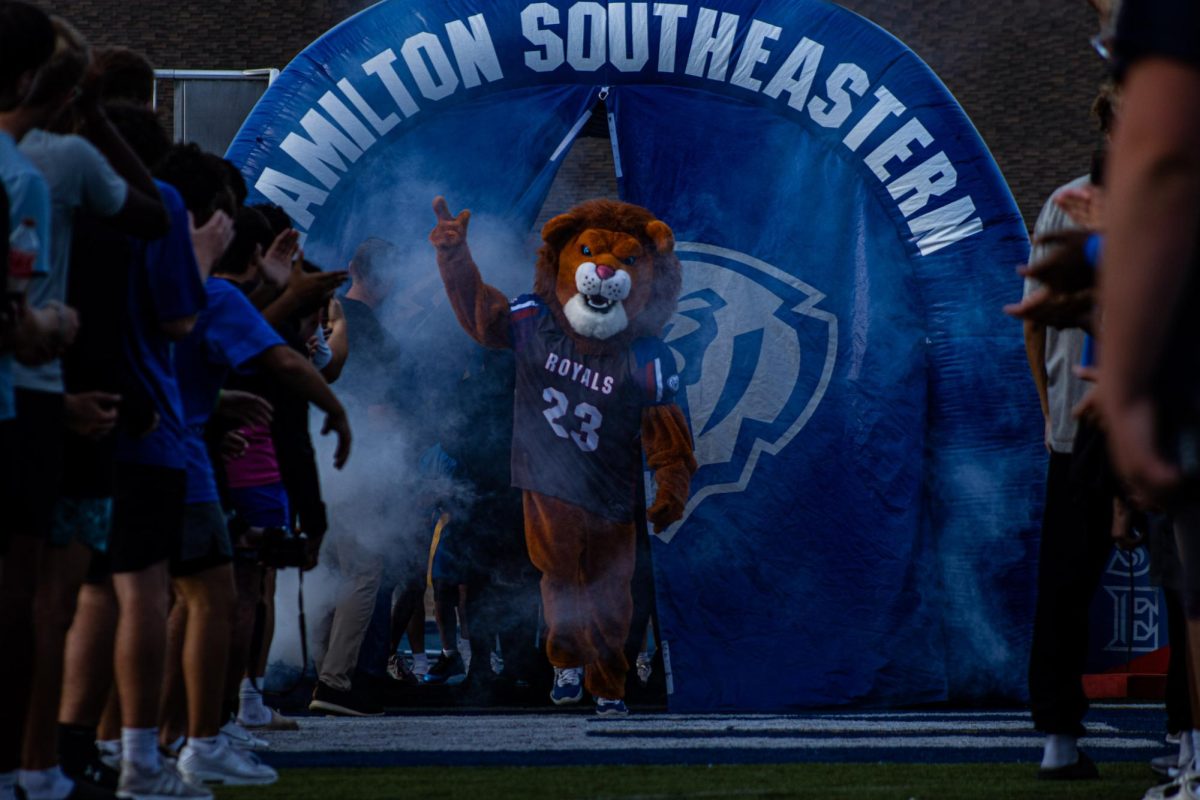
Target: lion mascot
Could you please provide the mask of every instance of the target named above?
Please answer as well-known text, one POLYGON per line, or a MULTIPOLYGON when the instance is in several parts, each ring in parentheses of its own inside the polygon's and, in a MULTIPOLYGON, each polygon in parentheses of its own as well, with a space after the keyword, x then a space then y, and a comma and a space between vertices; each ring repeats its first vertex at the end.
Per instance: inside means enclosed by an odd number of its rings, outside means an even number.
POLYGON ((468 210, 452 217, 443 197, 433 201, 437 224, 430 236, 447 294, 457 319, 470 336, 485 347, 514 349, 517 364, 511 480, 523 493, 526 541, 532 563, 542 572, 541 589, 548 630, 547 653, 556 675, 550 696, 557 705, 579 702, 586 686, 600 715, 623 715, 627 662, 624 651, 632 614, 631 580, 634 571, 638 481, 642 478, 642 452, 659 488, 646 516, 658 532, 682 517, 696 465, 689 426, 674 399, 679 383, 673 356, 659 336, 675 308, 683 280, 671 229, 643 208, 616 201, 592 199, 545 224, 532 293, 511 300, 484 282, 467 245, 468 210))

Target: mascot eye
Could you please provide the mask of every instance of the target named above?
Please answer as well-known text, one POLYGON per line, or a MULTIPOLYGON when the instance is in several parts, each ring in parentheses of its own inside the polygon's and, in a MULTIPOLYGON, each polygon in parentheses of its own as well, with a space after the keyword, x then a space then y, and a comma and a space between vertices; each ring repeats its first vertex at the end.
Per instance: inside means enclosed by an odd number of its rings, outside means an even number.
POLYGON ((582 254, 588 256, 593 255, 590 249, 586 244, 581 247, 582 254))
POLYGON ((624 263, 627 265, 633 265, 637 259, 633 256, 630 256, 624 259, 624 263))

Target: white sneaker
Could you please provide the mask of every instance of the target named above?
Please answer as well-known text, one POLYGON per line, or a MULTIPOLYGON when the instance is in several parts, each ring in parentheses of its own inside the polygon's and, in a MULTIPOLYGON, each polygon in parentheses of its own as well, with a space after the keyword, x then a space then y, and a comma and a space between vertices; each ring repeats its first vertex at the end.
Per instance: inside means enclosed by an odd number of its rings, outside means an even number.
POLYGON ((206 789, 186 782, 171 765, 165 763, 156 771, 151 771, 128 761, 122 761, 119 781, 116 796, 122 800, 176 800, 181 797, 190 800, 212 800, 213 794, 206 789))
POLYGON ((228 738, 230 744, 235 748, 244 750, 265 749, 271 747, 269 742, 252 734, 234 720, 231 720, 220 728, 220 733, 228 738))
POLYGON ((1200 773, 1187 771, 1169 783, 1153 787, 1145 794, 1143 800, 1200 800, 1200 773))
POLYGON ((276 783, 279 774, 272 768, 262 763, 252 754, 239 751, 232 747, 224 736, 218 736, 216 746, 210 749, 197 747, 190 741, 180 754, 179 768, 182 775, 190 782, 197 785, 212 784, 231 786, 266 785, 276 783))

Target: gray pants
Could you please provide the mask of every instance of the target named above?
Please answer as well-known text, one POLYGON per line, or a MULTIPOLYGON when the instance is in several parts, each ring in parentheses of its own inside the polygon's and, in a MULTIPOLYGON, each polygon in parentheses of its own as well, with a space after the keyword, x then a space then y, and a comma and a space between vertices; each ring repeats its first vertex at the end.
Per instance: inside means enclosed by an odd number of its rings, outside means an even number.
POLYGON ((351 679, 357 663, 360 649, 373 613, 382 578, 383 560, 378 554, 364 548, 349 534, 331 531, 322 548, 322 561, 336 562, 339 582, 334 603, 318 621, 314 633, 314 655, 320 680, 333 689, 347 692, 351 687, 351 679))

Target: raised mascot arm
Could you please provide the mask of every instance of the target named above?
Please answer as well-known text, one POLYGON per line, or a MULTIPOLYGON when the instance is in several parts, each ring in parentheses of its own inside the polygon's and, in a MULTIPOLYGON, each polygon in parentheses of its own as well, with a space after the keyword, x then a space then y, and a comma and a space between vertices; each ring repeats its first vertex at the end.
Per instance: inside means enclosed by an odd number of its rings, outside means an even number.
POLYGON ((464 209, 457 217, 451 215, 444 197, 438 196, 432 204, 438 221, 429 238, 436 250, 439 269, 450 303, 460 324, 473 339, 486 347, 499 348, 510 347, 508 299, 499 290, 484 283, 467 245, 466 238, 470 212, 464 209))
POLYGON ((672 404, 647 406, 642 413, 642 438, 648 466, 653 472, 658 488, 654 504, 647 510, 647 517, 657 534, 682 517, 689 495, 690 481, 697 468, 689 427, 679 406, 672 404))

